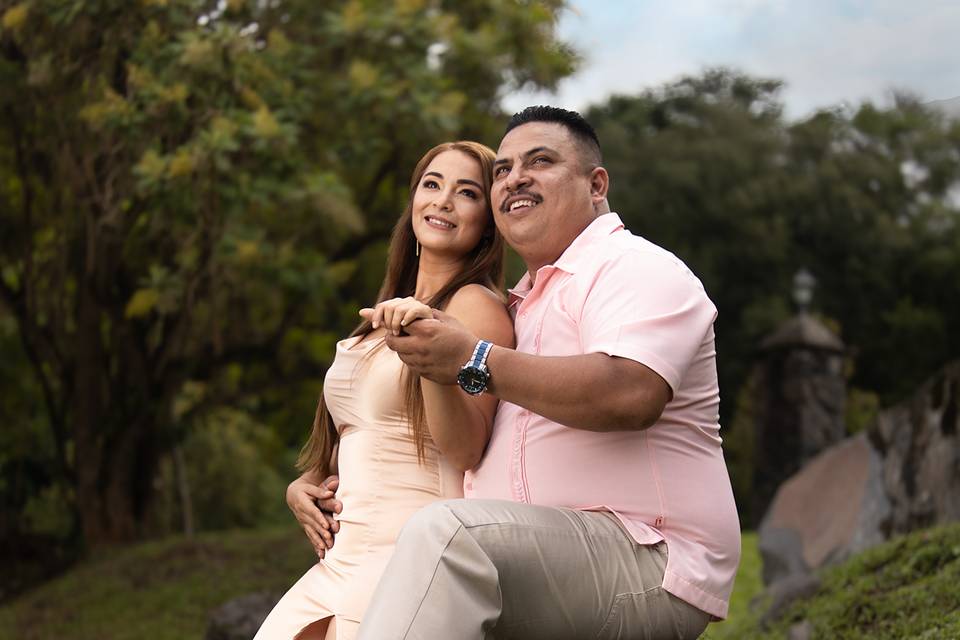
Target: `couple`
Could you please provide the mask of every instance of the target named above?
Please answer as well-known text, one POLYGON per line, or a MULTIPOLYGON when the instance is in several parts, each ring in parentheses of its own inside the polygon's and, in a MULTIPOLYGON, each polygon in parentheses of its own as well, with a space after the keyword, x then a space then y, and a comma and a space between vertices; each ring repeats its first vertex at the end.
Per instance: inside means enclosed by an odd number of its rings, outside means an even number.
POLYGON ((531 107, 512 117, 497 153, 473 142, 447 143, 430 150, 415 168, 407 206, 394 231, 386 277, 376 308, 361 311, 364 320, 351 336, 337 345, 310 439, 301 458, 304 475, 290 486, 287 500, 321 557, 268 615, 256 639, 332 638, 451 640, 471 639, 696 638, 711 620, 725 618, 740 550, 738 519, 721 448, 713 322, 717 313, 698 279, 674 255, 628 232, 607 204, 608 177, 594 130, 579 114, 551 107, 531 107), (502 271, 502 235, 529 267, 504 308, 498 293, 502 271))

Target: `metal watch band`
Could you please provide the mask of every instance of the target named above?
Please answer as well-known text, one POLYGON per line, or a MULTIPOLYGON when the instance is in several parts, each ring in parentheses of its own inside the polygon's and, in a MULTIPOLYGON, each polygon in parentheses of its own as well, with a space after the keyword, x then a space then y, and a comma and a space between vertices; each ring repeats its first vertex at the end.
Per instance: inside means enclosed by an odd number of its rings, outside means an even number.
POLYGON ((492 346, 493 346, 491 342, 483 340, 479 340, 469 361, 466 366, 480 367, 484 366, 492 346))

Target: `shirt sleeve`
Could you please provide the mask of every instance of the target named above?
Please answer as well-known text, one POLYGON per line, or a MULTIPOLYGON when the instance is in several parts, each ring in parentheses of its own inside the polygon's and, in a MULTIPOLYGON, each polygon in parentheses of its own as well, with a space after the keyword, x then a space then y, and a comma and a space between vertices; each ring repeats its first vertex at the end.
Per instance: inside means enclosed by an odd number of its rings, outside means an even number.
POLYGON ((580 338, 584 353, 599 352, 640 362, 660 375, 676 394, 689 366, 697 354, 717 315, 716 308, 706 294, 699 280, 678 260, 669 254, 647 251, 628 251, 609 261, 598 270, 583 305, 580 326, 580 338))

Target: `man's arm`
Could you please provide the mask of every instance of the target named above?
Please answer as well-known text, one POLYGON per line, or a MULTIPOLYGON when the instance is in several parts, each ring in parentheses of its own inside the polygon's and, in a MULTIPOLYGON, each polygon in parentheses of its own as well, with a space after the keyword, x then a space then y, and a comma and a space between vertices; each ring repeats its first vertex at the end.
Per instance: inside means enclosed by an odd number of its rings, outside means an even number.
POLYGON ((335 474, 321 480, 315 470, 306 472, 289 484, 286 493, 286 500, 289 508, 302 527, 318 556, 322 559, 328 549, 332 548, 335 535, 339 529, 339 523, 333 516, 341 511, 343 505, 334 497, 340 479, 335 474))
MULTIPOLYGON (((613 357, 600 353, 558 357, 536 356, 494 345, 487 362, 491 375, 489 391, 494 395, 566 426, 593 431, 609 431, 644 429, 655 423, 671 396, 671 391, 664 379, 644 365, 630 359, 613 357)), ((421 320, 407 328, 408 336, 387 336, 387 343, 409 367, 422 376, 441 384, 455 384, 460 366, 468 360, 478 339, 451 317, 436 311, 434 320, 421 320)))
POLYGON ((489 390, 493 395, 568 427, 591 431, 617 431, 646 429, 657 422, 671 396, 669 385, 656 373, 640 362, 599 353, 559 357, 537 356, 495 346, 490 353, 487 363, 491 373, 489 390))

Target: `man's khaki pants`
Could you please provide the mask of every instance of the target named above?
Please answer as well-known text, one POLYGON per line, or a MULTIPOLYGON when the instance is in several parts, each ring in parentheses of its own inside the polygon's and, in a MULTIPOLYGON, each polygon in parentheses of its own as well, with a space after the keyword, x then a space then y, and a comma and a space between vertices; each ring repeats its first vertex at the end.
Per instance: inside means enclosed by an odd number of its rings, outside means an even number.
POLYGON ((686 639, 700 636, 710 616, 661 589, 667 556, 665 543, 649 546, 636 544, 615 517, 607 513, 578 511, 501 501, 471 499, 436 502, 414 515, 401 532, 394 555, 378 585, 360 628, 358 640, 445 640, 516 639, 525 640, 686 639))

